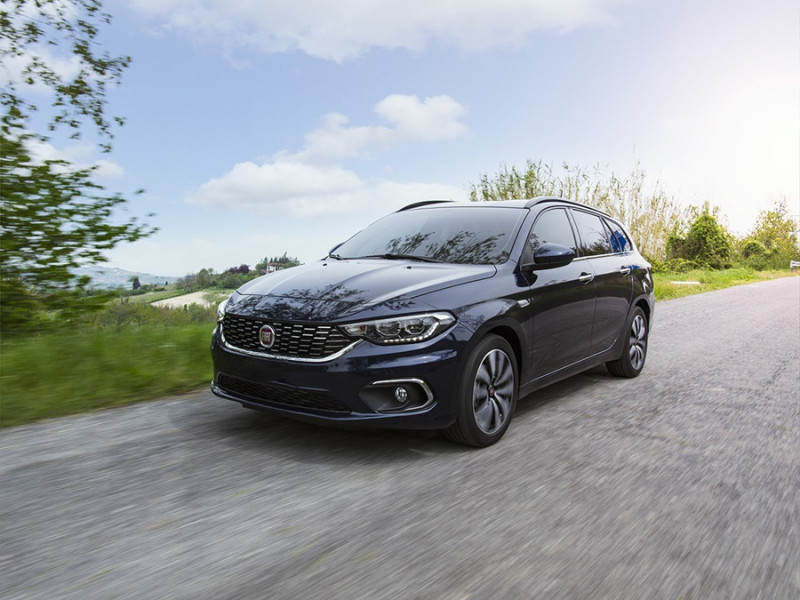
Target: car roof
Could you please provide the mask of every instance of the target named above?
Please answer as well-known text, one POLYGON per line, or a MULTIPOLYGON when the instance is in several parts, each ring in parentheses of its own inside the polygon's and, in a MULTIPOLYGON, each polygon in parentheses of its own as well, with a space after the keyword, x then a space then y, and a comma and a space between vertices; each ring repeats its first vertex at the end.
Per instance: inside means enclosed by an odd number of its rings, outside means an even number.
POLYGON ((540 196, 529 199, 518 199, 495 201, 457 202, 450 200, 433 200, 418 202, 408 205, 398 210, 398 212, 425 207, 432 207, 438 205, 446 205, 452 207, 474 207, 517 208, 521 209, 526 208, 531 208, 538 205, 550 203, 557 204, 565 204, 577 207, 590 209, 608 216, 604 211, 584 204, 562 198, 547 196, 540 196))

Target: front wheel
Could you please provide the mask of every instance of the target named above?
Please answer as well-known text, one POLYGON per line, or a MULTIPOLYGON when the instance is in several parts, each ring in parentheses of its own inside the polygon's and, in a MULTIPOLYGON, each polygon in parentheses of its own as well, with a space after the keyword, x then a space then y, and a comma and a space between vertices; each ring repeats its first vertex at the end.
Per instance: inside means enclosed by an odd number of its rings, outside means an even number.
POLYGON ((458 406, 458 416, 454 424, 444 430, 445 436, 456 442, 477 447, 485 447, 495 443, 501 438, 509 426, 516 404, 518 392, 517 367, 514 353, 507 341, 500 336, 490 335, 483 339, 473 351, 467 362, 459 389, 458 406))
POLYGON ((648 324, 644 311, 638 306, 633 312, 627 328, 625 343, 621 357, 617 360, 606 363, 608 369, 614 376, 631 378, 638 376, 643 368, 646 358, 648 339, 648 324))

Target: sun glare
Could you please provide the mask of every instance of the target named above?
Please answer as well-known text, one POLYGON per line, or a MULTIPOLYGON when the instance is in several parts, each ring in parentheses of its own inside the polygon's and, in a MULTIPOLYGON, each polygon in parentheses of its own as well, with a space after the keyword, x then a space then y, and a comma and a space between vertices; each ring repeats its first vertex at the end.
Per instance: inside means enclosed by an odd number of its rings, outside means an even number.
POLYGON ((720 108, 712 144, 713 169, 716 186, 720 193, 725 195, 724 204, 736 209, 736 213, 730 215, 734 227, 740 226, 739 220, 744 214, 749 215, 754 208, 760 209, 779 197, 786 196, 793 205, 797 203, 800 181, 800 104, 796 76, 766 77, 743 88, 720 108))

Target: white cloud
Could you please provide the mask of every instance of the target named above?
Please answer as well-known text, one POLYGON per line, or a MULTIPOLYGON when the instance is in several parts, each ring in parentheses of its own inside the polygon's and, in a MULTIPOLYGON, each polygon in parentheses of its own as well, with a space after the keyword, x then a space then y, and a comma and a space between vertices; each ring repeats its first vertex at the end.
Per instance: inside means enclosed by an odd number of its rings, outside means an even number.
POLYGON ((332 113, 324 119, 323 127, 305 135, 306 147, 294 155, 284 151, 277 154, 272 161, 261 164, 246 162, 237 164, 228 172, 203 184, 187 197, 187 202, 194 204, 243 211, 260 216, 279 214, 283 216, 304 217, 362 212, 376 206, 383 207, 382 212, 419 200, 434 198, 463 198, 466 192, 453 186, 419 183, 398 183, 381 180, 363 181, 356 173, 341 166, 342 162, 401 142, 432 143, 464 135, 468 128, 458 120, 467 113, 464 107, 448 96, 429 97, 421 101, 416 96, 390 95, 379 103, 374 110, 392 126, 348 126, 347 116, 332 113))
POLYGON ((268 53, 300 51, 316 57, 338 61, 356 58, 375 48, 400 48, 421 52, 432 41, 467 51, 479 51, 495 47, 521 46, 533 32, 544 30, 563 32, 614 21, 613 11, 619 6, 633 0, 462 0, 389 0, 370 2, 359 0, 339 0, 335 2, 319 2, 315 0, 236 0, 133 0, 133 6, 147 15, 164 22, 163 28, 185 33, 197 41, 216 43, 228 51, 242 49, 268 53))
POLYGON ((217 273, 246 261, 251 267, 267 254, 274 253, 276 248, 284 248, 287 241, 281 237, 260 232, 252 234, 237 236, 235 244, 230 243, 229 238, 218 240, 212 235, 204 237, 190 237, 181 232, 160 232, 152 237, 137 241, 135 244, 120 244, 108 253, 110 266, 119 266, 127 270, 157 275, 180 277, 192 273, 196 273, 203 268, 213 268, 217 273))
POLYGON ((384 180, 362 180, 354 172, 336 167, 319 167, 284 161, 259 165, 250 162, 237 164, 229 173, 205 183, 187 199, 189 203, 234 210, 241 210, 258 217, 274 216, 304 218, 316 218, 324 216, 368 213, 376 217, 416 201, 434 199, 467 200, 467 193, 463 188, 449 185, 413 182, 403 183, 384 180))
MULTIPOLYGON (((467 200, 467 192, 459 187, 437 184, 355 180, 354 189, 346 194, 322 194, 289 200, 274 198, 245 208, 256 214, 254 218, 237 220, 232 224, 223 220, 209 225, 204 232, 178 225, 167 225, 155 235, 132 244, 121 244, 108 253, 112 264, 131 270, 160 275, 180 276, 210 267, 220 271, 244 262, 252 266, 263 257, 286 252, 306 263, 324 257, 331 248, 382 216, 416 201, 435 199, 467 200), (296 216, 304 217, 301 223, 294 220, 296 216)), ((233 208, 242 208, 238 201, 231 199, 235 204, 233 208)))
POLYGON ((105 159, 94 159, 98 148, 89 142, 80 142, 59 149, 47 142, 31 139, 25 143, 34 161, 43 162, 49 160, 60 160, 68 162, 72 169, 86 169, 92 167, 96 167, 95 175, 100 178, 109 179, 119 177, 124 174, 124 170, 118 163, 105 159))
POLYGON ((467 127, 458 120, 467 114, 467 109, 449 96, 428 97, 421 101, 417 96, 395 94, 387 97, 376 105, 375 112, 393 126, 348 126, 348 117, 337 113, 327 114, 321 128, 305 135, 306 148, 291 158, 305 162, 337 162, 345 159, 369 154, 373 150, 382 149, 390 145, 405 142, 417 142, 432 143, 462 136, 467 133, 467 127))
POLYGON ((28 53, 21 55, 9 55, 3 60, 2 77, 13 83, 23 92, 31 92, 41 95, 53 93, 51 87, 36 79, 32 85, 26 82, 27 77, 23 72, 35 59, 43 63, 59 77, 67 81, 72 79, 80 73, 81 65, 80 59, 75 54, 65 57, 55 56, 46 46, 33 46, 28 53))
POLYGON ((286 160, 260 165, 251 162, 239 163, 229 172, 204 184, 188 198, 189 203, 243 210, 253 214, 265 215, 275 212, 297 216, 342 212, 345 208, 349 197, 358 192, 364 186, 355 173, 336 167, 316 167, 286 160))

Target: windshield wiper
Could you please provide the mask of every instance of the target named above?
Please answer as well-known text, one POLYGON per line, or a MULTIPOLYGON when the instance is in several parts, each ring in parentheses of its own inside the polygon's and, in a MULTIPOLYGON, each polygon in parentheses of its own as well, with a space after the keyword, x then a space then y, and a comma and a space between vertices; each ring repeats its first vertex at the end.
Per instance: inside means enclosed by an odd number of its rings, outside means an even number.
POLYGON ((443 262, 436 259, 423 256, 393 253, 387 253, 385 254, 372 255, 361 257, 364 258, 380 258, 392 260, 414 260, 423 262, 438 263, 443 262))

